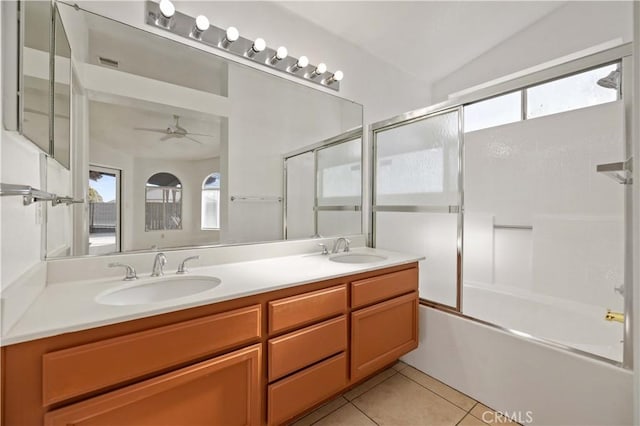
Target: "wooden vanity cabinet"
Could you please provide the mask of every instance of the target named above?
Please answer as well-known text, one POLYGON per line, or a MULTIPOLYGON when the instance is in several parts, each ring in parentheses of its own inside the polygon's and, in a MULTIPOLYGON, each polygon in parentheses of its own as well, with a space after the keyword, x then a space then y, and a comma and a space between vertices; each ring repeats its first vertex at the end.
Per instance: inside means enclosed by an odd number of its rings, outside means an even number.
POLYGON ((205 425, 260 425, 260 382, 261 348, 259 344, 190 366, 93 398, 47 413, 44 419, 45 426, 124 425, 146 426, 205 425))
POLYGON ((308 284, 146 318, 6 346, 2 348, 2 425, 83 425, 153 426, 162 425, 285 425, 369 377, 418 345, 418 275, 417 262, 308 284))

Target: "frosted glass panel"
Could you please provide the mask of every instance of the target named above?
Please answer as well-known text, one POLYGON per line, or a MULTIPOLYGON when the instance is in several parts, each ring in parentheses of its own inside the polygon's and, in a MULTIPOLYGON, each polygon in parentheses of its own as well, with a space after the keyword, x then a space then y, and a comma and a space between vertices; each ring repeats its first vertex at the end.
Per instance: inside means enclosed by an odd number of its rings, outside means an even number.
POLYGON ((318 205, 360 205, 362 181, 361 176, 361 153, 362 147, 361 138, 351 141, 342 143, 322 149, 317 152, 318 169, 317 176, 318 205))
POLYGON ((319 235, 324 236, 349 235, 362 233, 361 226, 361 212, 357 211, 318 211, 318 231, 319 235))
POLYGON ((458 197, 458 149, 459 143, 458 128, 458 110, 452 112, 435 116, 413 123, 377 133, 376 138, 377 159, 376 164, 376 205, 456 205, 458 197))
POLYGON ((456 307, 457 281, 457 214, 432 213, 378 212, 376 216, 376 247, 408 253, 413 253, 426 257, 420 264, 420 274, 419 291, 420 297, 449 306, 456 307))
POLYGON ((286 213, 287 239, 302 238, 309 238, 315 234, 314 213, 314 156, 313 151, 293 157, 286 159, 287 174, 286 175, 287 194, 286 201, 286 213))
POLYGON ((467 132, 496 126, 521 120, 522 116, 522 91, 515 92, 465 106, 464 109, 464 131, 467 132))
POLYGON ((463 267, 463 310, 464 314, 508 328, 621 361, 623 325, 604 321, 605 310, 623 311, 624 297, 614 290, 624 282, 625 237, 624 214, 624 186, 596 172, 595 165, 624 159, 624 103, 620 100, 603 104, 505 125, 465 135, 465 199, 463 267))
MULTIPOLYGON (((618 65, 614 64, 556 80, 527 89, 527 118, 534 118, 614 101, 618 99, 618 89, 614 89, 600 86, 597 81, 606 78, 616 71, 618 65)), ((614 74, 609 80, 614 83, 617 79, 619 88, 620 76, 614 74)))

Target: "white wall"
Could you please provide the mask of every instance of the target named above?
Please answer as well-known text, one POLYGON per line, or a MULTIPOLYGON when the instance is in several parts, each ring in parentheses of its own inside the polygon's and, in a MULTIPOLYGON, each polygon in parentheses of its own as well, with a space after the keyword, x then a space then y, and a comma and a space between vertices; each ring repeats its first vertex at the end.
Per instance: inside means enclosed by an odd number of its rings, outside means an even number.
MULTIPOLYGON (((633 420, 636 425, 640 424, 640 328, 638 318, 640 314, 640 263, 638 260, 638 253, 640 253, 640 215, 635 215, 633 222, 633 226, 635 230, 634 240, 633 244, 636 261, 633 266, 634 281, 633 286, 633 316, 634 362, 635 371, 634 386, 634 415, 633 420)), ((634 97, 633 104, 633 140, 632 149, 636 164, 640 156, 640 42, 640 3, 634 2, 633 18, 634 28, 634 51, 633 66, 634 70, 633 83, 633 93, 634 97)), ((633 203, 635 212, 640 211, 640 186, 635 183, 634 188, 633 203)), ((640 167, 634 167, 634 182, 640 182, 640 167)))
POLYGON ((432 101, 438 102, 446 99, 449 94, 534 66, 613 40, 628 42, 633 39, 632 12, 632 1, 569 1, 563 6, 491 49, 449 75, 432 84, 432 101))

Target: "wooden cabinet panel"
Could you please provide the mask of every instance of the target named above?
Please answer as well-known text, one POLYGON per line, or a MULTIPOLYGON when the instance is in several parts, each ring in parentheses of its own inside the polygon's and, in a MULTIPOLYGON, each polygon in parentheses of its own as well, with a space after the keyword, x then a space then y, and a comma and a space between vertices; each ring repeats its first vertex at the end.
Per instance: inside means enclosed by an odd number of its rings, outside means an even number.
POLYGON ((258 341, 261 335, 261 304, 137 333, 44 354, 43 359, 43 402, 44 406, 116 384, 229 349, 258 341))
POLYGON ((259 344, 250 347, 178 370, 119 390, 50 412, 45 415, 45 425, 50 426, 129 425, 133 426, 220 425, 260 425, 260 383, 261 349, 259 344))
POLYGON ((290 297, 269 302, 269 333, 273 334, 293 329, 294 328, 303 326, 347 312, 347 289, 346 284, 338 286, 329 288, 290 297))
POLYGON ((347 384, 347 356, 342 353, 325 361, 273 384, 268 386, 268 425, 278 425, 284 423, 309 408, 340 391, 347 384))
POLYGON ((352 282, 351 307, 356 308, 361 307, 414 291, 418 291, 418 268, 410 269, 352 282))
POLYGON ((392 362, 402 355, 418 347, 418 296, 415 292, 356 311, 351 314, 351 380, 358 380, 392 362))
POLYGON ((341 317, 299 330, 268 341, 268 363, 269 381, 273 381, 284 376, 330 356, 346 350, 348 337, 346 316, 342 315, 341 317))

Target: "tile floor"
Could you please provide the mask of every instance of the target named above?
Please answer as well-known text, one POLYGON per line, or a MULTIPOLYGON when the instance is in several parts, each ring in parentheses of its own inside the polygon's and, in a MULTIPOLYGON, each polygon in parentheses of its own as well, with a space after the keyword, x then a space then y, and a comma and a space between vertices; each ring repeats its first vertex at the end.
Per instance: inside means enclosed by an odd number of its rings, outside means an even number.
POLYGON ((306 426, 310 425, 325 426, 372 426, 379 425, 398 426, 402 425, 413 426, 481 426, 489 424, 516 424, 473 399, 435 379, 404 363, 400 362, 344 394, 328 402, 296 422, 291 426, 306 426))

